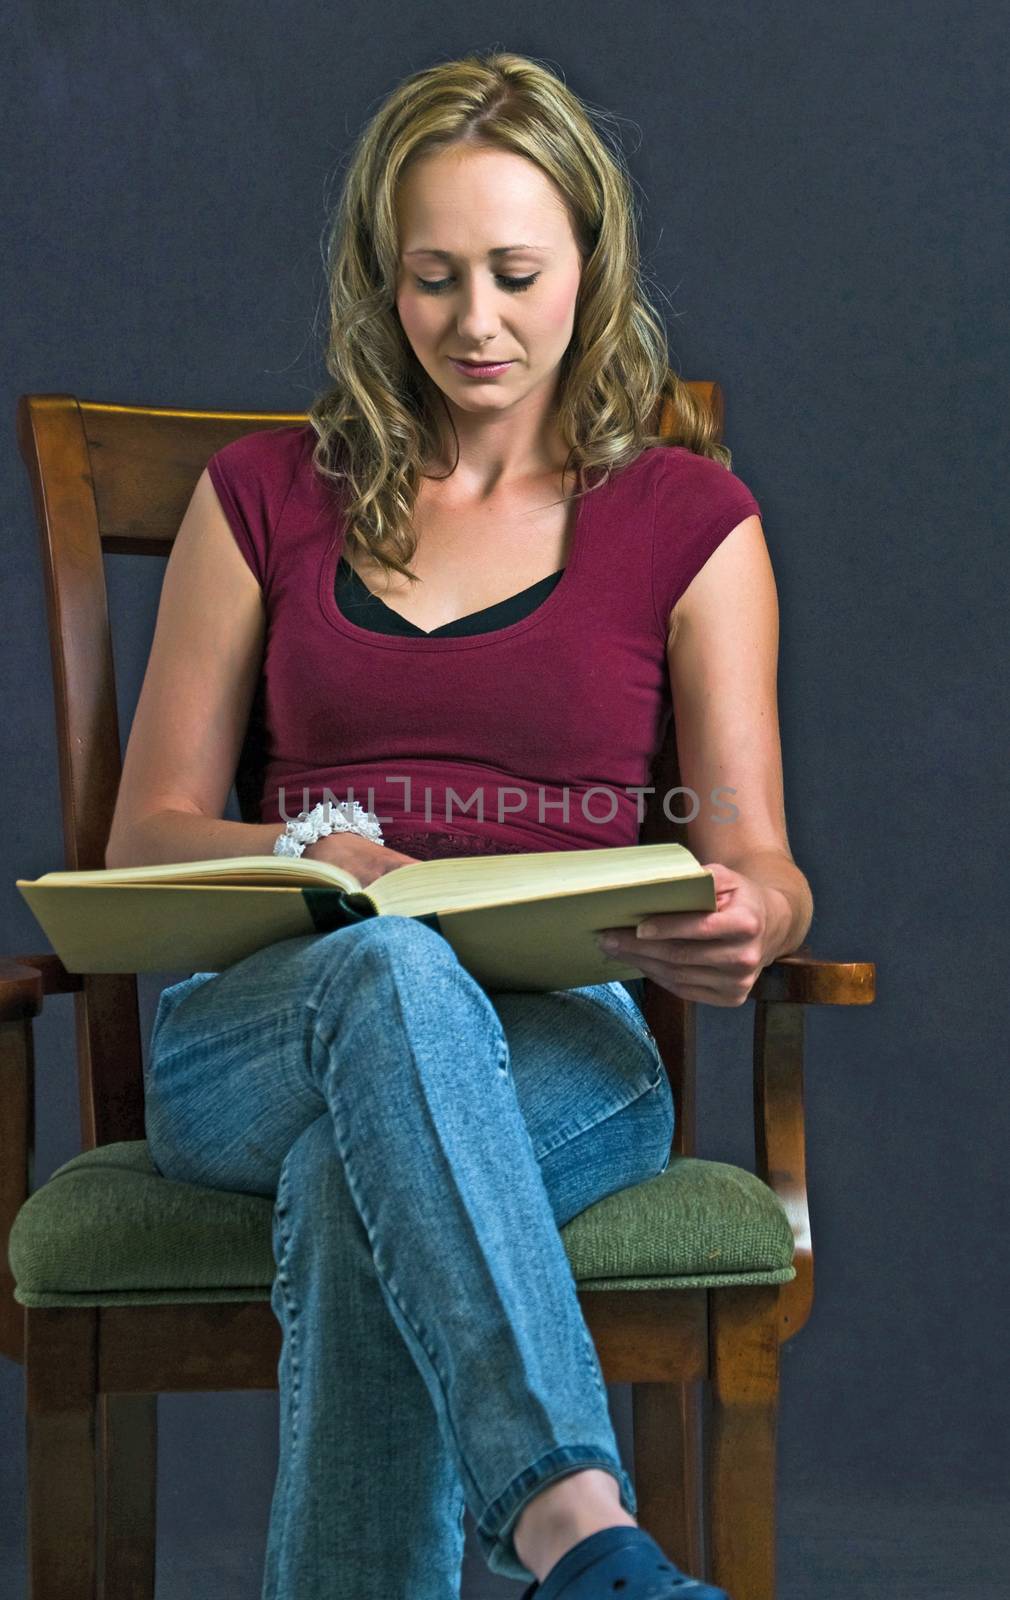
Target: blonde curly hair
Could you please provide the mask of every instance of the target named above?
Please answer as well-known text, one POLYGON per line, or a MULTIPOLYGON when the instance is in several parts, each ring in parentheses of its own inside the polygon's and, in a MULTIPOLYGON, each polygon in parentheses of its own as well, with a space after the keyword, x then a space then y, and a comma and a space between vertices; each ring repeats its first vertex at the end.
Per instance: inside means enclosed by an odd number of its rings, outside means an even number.
POLYGON ((679 444, 731 467, 730 449, 715 438, 716 420, 670 368, 665 330, 643 289, 632 180, 619 145, 598 131, 587 107, 552 71, 523 55, 494 50, 431 66, 407 77, 382 103, 352 150, 325 247, 329 316, 324 362, 333 381, 306 412, 318 438, 311 458, 316 471, 341 486, 347 546, 362 551, 367 561, 416 581, 409 565, 417 546, 411 520, 426 461, 437 459, 447 407, 413 352, 396 312, 399 248, 395 203, 398 184, 413 163, 435 151, 466 144, 510 151, 535 163, 555 185, 566 205, 583 264, 572 337, 560 365, 555 420, 581 493, 592 491, 654 444, 679 444), (667 401, 672 402, 673 433, 650 432, 667 401))

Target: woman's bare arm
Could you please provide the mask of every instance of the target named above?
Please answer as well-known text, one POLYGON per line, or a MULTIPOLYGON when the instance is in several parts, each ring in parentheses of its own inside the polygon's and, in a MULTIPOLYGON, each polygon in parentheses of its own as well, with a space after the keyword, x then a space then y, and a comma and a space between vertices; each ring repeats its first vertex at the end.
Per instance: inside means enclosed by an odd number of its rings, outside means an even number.
POLYGON ((687 824, 688 846, 700 862, 718 861, 786 897, 791 913, 783 950, 802 944, 813 917, 813 899, 808 881, 793 860, 787 836, 777 698, 778 608, 775 580, 759 516, 752 515, 743 520, 719 545, 677 603, 674 631, 668 645, 668 661, 681 783, 699 797, 699 816, 687 824), (733 805, 740 813, 734 820, 721 820, 733 805), (712 790, 733 791, 713 797, 712 790))
POLYGON ((260 587, 236 543, 206 470, 198 481, 167 561, 150 655, 130 733, 105 858, 107 868, 270 853, 281 826, 237 823, 222 817, 233 782, 262 660, 266 621, 260 587))

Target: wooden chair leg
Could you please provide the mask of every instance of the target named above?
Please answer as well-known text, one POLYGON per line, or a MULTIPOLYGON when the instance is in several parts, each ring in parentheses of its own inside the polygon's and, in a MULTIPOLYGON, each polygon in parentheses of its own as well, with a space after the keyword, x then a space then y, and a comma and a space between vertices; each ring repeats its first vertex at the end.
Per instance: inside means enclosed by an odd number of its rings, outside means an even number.
POLYGON ((155 1600, 157 1465, 157 1394, 102 1394, 99 1401, 100 1439, 99 1489, 100 1509, 99 1600, 155 1600))
POLYGON ((25 1320, 25 1365, 28 1484, 27 1493, 28 1600, 96 1600, 97 1568, 97 1501, 96 1390, 97 1308, 28 1308, 25 1320))
POLYGON ((687 1383, 633 1383, 632 1388, 635 1482, 639 1523, 686 1573, 697 1578, 703 1570, 701 1483, 702 1439, 698 1381, 687 1383))
POLYGON ((776 1443, 779 1354, 777 1315, 778 1287, 774 1285, 725 1287, 709 1291, 710 1380, 705 1411, 704 1463, 705 1505, 710 1560, 705 1576, 736 1600, 775 1600, 776 1443))

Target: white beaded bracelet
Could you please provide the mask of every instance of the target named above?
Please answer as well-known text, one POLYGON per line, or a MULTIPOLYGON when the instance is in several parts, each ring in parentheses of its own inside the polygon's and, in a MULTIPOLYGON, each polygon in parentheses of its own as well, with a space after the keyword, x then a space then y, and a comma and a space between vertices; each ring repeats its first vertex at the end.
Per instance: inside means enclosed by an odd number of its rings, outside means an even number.
POLYGON ((297 819, 288 820, 283 833, 278 836, 273 848, 273 855, 300 857, 307 845, 336 832, 355 832, 378 844, 384 843, 381 827, 372 813, 366 813, 357 801, 351 803, 353 809, 349 820, 346 805, 334 809, 331 801, 318 803, 310 812, 299 812, 297 819))

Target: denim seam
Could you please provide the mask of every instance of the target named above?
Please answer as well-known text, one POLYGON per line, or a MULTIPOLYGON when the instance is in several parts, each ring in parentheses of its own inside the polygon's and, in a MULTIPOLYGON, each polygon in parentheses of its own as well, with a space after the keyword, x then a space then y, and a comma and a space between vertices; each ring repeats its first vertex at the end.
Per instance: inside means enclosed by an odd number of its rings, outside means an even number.
POLYGON ((601 1374, 598 1355, 594 1342, 583 1317, 580 1317, 584 1358, 604 1407, 609 1407, 606 1387, 601 1374))
POLYGON ((291 1291, 291 1283, 287 1271, 290 1248, 290 1237, 285 1228, 286 1211, 285 1198, 288 1186, 288 1170, 285 1163, 279 1177, 275 1209, 279 1237, 281 1242, 280 1259, 277 1264, 277 1278, 289 1317, 288 1357, 292 1373, 291 1418, 291 1443, 293 1451, 297 1443, 300 1393, 300 1377, 298 1353, 299 1335, 297 1304, 291 1291))
MULTIPOLYGON (((343 1116, 343 1108, 336 1096, 326 1095, 331 1112, 337 1144, 347 1183, 366 1230, 372 1252, 375 1269, 428 1358, 441 1388, 447 1423, 452 1430, 458 1456, 482 1502, 484 1496, 471 1470, 453 1423, 446 1380, 430 1347, 427 1331, 419 1326, 403 1304, 398 1287, 389 1270, 380 1260, 375 1227, 354 1177, 351 1149, 343 1116)), ((330 1048, 317 1026, 312 1030, 330 1056, 330 1048)), ((335 1081, 335 1075, 329 1071, 326 1076, 331 1084, 335 1081)), ((404 1025, 405 1037, 408 1031, 404 1025)))

